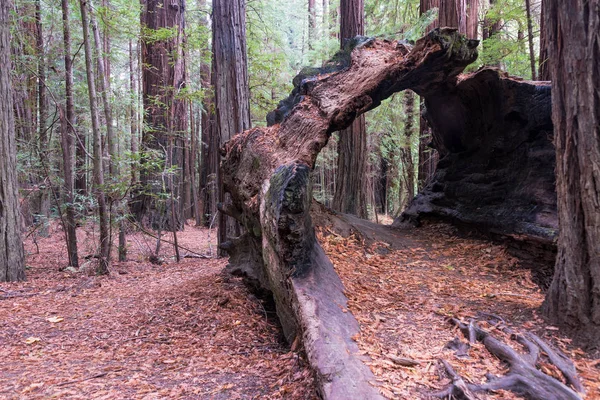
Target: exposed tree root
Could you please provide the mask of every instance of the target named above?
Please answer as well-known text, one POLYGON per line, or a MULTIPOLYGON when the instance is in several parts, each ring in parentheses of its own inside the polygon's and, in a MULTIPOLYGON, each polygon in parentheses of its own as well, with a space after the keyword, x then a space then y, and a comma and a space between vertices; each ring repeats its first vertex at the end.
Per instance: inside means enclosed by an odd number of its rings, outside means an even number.
POLYGON ((442 398, 450 396, 459 399, 477 399, 473 393, 485 391, 504 390, 509 390, 528 399, 539 400, 576 400, 582 398, 579 394, 558 380, 544 373, 536 368, 542 351, 547 355, 549 361, 555 365, 562 373, 567 381, 574 389, 583 394, 585 390, 578 377, 573 363, 564 355, 546 343, 536 335, 529 333, 523 335, 515 333, 505 326, 500 328, 518 343, 522 345, 527 352, 523 354, 518 352, 510 346, 497 339, 489 332, 481 328, 473 321, 466 323, 454 318, 452 321, 472 343, 479 341, 483 343, 489 352, 508 364, 509 372, 503 377, 498 378, 490 376, 490 382, 483 384, 468 384, 457 374, 449 363, 442 360, 443 365, 453 382, 449 388, 433 395, 442 398))

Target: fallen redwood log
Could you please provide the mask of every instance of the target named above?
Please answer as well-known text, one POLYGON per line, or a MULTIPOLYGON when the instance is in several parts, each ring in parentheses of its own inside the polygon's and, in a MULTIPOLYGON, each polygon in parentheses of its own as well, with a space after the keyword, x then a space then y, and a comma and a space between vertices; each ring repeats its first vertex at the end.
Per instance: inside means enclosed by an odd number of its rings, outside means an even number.
POLYGON ((496 237, 510 238, 509 246, 526 266, 531 268, 538 283, 545 287, 552 278, 555 255, 555 241, 558 230, 557 204, 555 182, 555 153, 551 115, 551 99, 550 82, 535 82, 513 77, 496 69, 483 69, 472 74, 460 76, 460 80, 431 88, 425 95, 425 117, 432 127, 433 135, 432 145, 440 154, 440 160, 432 180, 416 197, 409 207, 394 224, 417 223, 426 218, 444 219, 496 237))
POLYGON ((330 62, 321 69, 304 70, 294 80, 294 91, 268 118, 270 127, 251 129, 232 138, 223 148, 222 172, 225 189, 231 196, 231 203, 220 205, 220 210, 238 220, 247 233, 222 245, 230 253, 230 270, 242 272, 253 280, 256 285, 272 293, 285 336, 290 343, 300 338, 316 376, 321 394, 325 399, 367 399, 380 398, 378 391, 369 382, 375 379, 358 354, 358 348, 352 337, 359 332, 358 323, 347 310, 343 286, 332 265, 317 242, 309 212, 312 198, 310 174, 319 152, 326 144, 331 134, 350 125, 357 116, 377 106, 394 93, 409 88, 422 95, 455 80, 464 67, 476 59, 478 41, 466 39, 452 29, 436 29, 412 46, 406 43, 357 37, 330 62))

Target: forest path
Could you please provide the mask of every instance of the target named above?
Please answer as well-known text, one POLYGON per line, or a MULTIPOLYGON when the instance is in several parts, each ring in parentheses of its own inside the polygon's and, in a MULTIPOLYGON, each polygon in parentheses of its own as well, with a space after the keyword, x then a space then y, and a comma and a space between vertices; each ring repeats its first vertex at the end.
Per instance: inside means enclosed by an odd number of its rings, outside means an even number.
MULTIPOLYGON (((460 375, 472 383, 486 383, 486 372, 500 376, 506 373, 506 366, 479 344, 472 345, 465 355, 457 356, 456 351, 447 349, 447 344, 457 338, 464 343, 466 338, 450 322, 450 318, 475 319, 480 321, 504 319, 509 326, 519 332, 528 331, 533 332, 559 348, 574 360, 588 392, 588 399, 600 399, 600 361, 581 350, 570 345, 570 340, 558 334, 557 328, 548 325, 537 313, 545 295, 532 280, 531 271, 521 268, 517 259, 510 256, 504 245, 459 234, 454 227, 446 224, 432 224, 417 228, 395 229, 344 215, 339 218, 321 219, 319 239, 344 284, 349 309, 360 323, 361 333, 356 339, 362 352, 371 359, 367 362, 377 379, 382 394, 389 399, 427 399, 433 393, 447 388, 450 382, 439 360, 447 360, 460 375), (345 237, 334 232, 347 232, 358 229, 360 235, 345 237), (408 360, 417 361, 414 366, 402 366, 408 360)), ((499 391, 494 394, 479 394, 481 399, 503 398, 510 399, 521 398, 510 392, 499 391)), ((482 321, 480 325, 507 342, 511 342, 509 336, 482 321)), ((542 362, 539 368, 553 376, 560 377, 558 370, 549 363, 542 362)))
MULTIPOLYGON (((50 238, 37 238, 40 253, 28 256, 28 282, 0 285, 0 398, 13 399, 55 398, 68 399, 192 399, 313 398, 314 390, 311 374, 305 363, 280 342, 280 328, 269 319, 260 301, 249 294, 238 279, 221 274, 225 261, 212 259, 185 259, 178 264, 172 262, 159 266, 145 262, 143 254, 154 243, 138 234, 128 236, 131 261, 114 264, 110 277, 98 277, 58 270, 66 261, 62 232, 55 228, 50 238)), ((206 230, 186 227, 186 231, 179 234, 180 243, 196 252, 208 239, 206 230)), ((78 232, 83 255, 90 232, 78 232)), ((163 244, 163 258, 168 259, 171 246, 163 244)), ((36 247, 28 240, 26 250, 33 253, 36 247)))

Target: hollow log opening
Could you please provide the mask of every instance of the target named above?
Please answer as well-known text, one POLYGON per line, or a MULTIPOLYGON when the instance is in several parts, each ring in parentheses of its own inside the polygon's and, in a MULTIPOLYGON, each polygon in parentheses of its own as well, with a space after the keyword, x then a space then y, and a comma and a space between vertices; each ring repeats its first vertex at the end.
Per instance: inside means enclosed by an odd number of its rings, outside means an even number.
POLYGON ((477 58, 477 40, 469 40, 452 29, 435 29, 414 44, 361 37, 352 40, 322 68, 307 68, 295 77, 293 91, 267 118, 269 126, 251 129, 237 135, 223 146, 221 166, 225 191, 231 194, 231 203, 219 205, 220 211, 237 219, 244 228, 244 234, 223 244, 230 256, 229 271, 245 276, 255 287, 272 294, 286 339, 291 344, 297 337, 303 345, 316 376, 321 396, 328 399, 380 399, 378 391, 369 382, 375 379, 359 355, 357 345, 351 338, 359 332, 358 323, 347 309, 342 283, 316 239, 310 213, 312 194, 310 175, 317 157, 332 133, 348 127, 356 117, 378 106, 381 101, 402 90, 410 89, 425 98, 432 126, 439 131, 433 142, 444 155, 435 180, 417 200, 421 207, 404 218, 417 220, 424 211, 468 219, 471 208, 476 209, 481 216, 470 220, 475 223, 509 217, 492 208, 479 211, 477 201, 464 199, 482 188, 490 190, 493 204, 520 210, 517 217, 528 217, 529 225, 505 223, 506 229, 545 238, 552 237, 552 220, 545 224, 544 215, 552 213, 554 202, 546 195, 554 181, 546 179, 546 143, 542 137, 544 132, 552 132, 551 125, 545 115, 549 90, 545 87, 513 79, 494 70, 483 70, 465 77, 459 74, 477 58), (511 152, 522 154, 519 164, 505 165, 505 158, 493 158, 511 152), (466 174, 452 168, 456 165, 471 164, 466 174), (510 180, 519 178, 524 187, 512 188, 510 180), (501 196, 507 196, 508 204, 504 205, 501 196))

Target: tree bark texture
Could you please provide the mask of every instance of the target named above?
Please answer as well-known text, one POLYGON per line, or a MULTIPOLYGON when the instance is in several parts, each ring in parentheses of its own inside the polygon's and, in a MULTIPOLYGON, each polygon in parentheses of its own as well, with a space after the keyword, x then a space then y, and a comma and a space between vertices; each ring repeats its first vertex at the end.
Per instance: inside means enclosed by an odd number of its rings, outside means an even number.
POLYGON ((541 0, 540 32, 540 45, 539 64, 539 68, 538 79, 544 81, 550 81, 550 75, 548 61, 548 52, 547 31, 545 28, 545 18, 546 11, 545 9, 547 1, 545 0, 541 0))
POLYGON ((12 5, 12 1, 1 1, 0 6, 0 65, 3 65, 0 69, 0 282, 7 281, 20 281, 25 279, 24 250, 21 235, 21 219, 19 209, 18 184, 17 175, 15 124, 13 109, 12 87, 10 74, 11 70, 10 14, 12 5))
POLYGON ((552 81, 552 118, 555 128, 556 162, 556 186, 558 198, 558 214, 560 230, 554 279, 546 296, 545 310, 549 316, 559 323, 573 327, 589 327, 598 340, 600 325, 600 97, 600 5, 600 0, 572 0, 566 1, 546 0, 545 25, 548 37, 549 64, 552 81))
POLYGON ((268 117, 269 127, 248 130, 234 137, 224 145, 222 166, 225 189, 231 194, 231 203, 221 205, 221 210, 239 221, 245 227, 245 235, 223 244, 230 254, 230 270, 245 275, 257 285, 273 294, 286 339, 291 342, 299 336, 317 376, 322 396, 327 399, 364 399, 381 398, 368 382, 374 377, 358 356, 356 343, 350 339, 360 328, 351 313, 344 312, 346 301, 341 283, 316 239, 310 215, 312 196, 310 172, 314 167, 318 153, 326 144, 332 132, 344 130, 361 114, 376 107, 393 93, 409 88, 424 96, 437 92, 436 87, 456 80, 459 73, 476 58, 476 41, 465 40, 454 30, 433 30, 413 47, 396 42, 370 39, 359 37, 347 43, 343 50, 321 69, 304 69, 294 80, 294 91, 268 117))
POLYGON ((79 268, 78 258, 75 213, 74 204, 75 200, 74 191, 74 140, 77 134, 75 131, 73 93, 73 63, 71 55, 71 40, 69 20, 70 13, 68 0, 61 0, 63 28, 63 43, 65 67, 65 85, 66 113, 61 119, 61 145, 63 156, 64 188, 66 204, 65 228, 67 239, 67 248, 69 259, 69 265, 74 268, 79 268))
MULTIPOLYGON (((212 159, 214 169, 210 173, 217 177, 217 194, 218 204, 227 201, 220 170, 218 166, 219 159, 218 150, 221 145, 232 138, 237 133, 250 128, 250 114, 245 22, 246 6, 246 0, 214 0, 213 5, 213 61, 212 80, 215 97, 215 121, 212 139, 212 159)), ((232 219, 221 213, 218 218, 219 234, 219 244, 226 242, 228 236, 239 236, 239 225, 232 219)))
POLYGON ((479 6, 479 0, 467 0, 466 5, 466 28, 465 33, 468 38, 472 39, 476 39, 480 36, 478 34, 479 22, 478 18, 479 6))
MULTIPOLYGON (((367 209, 368 201, 367 193, 368 179, 366 172, 367 162, 367 135, 364 115, 360 115, 345 131, 341 132, 338 144, 338 158, 337 179, 333 202, 333 209, 340 212, 352 214, 362 218, 369 218, 367 209)), ((340 0, 340 37, 342 49, 346 41, 358 35, 364 35, 364 0, 340 0)))
POLYGON ((467 19, 466 0, 440 0, 439 10, 439 14, 438 18, 440 27, 448 27, 457 28, 462 33, 467 33, 467 19))
POLYGON ((143 191, 133 208, 137 218, 145 224, 157 229, 174 231, 182 228, 181 211, 182 204, 181 199, 183 185, 184 147, 187 130, 187 104, 180 96, 186 85, 184 45, 185 12, 185 0, 168 1, 160 0, 146 0, 142 14, 142 29, 145 33, 142 37, 142 78, 144 113, 144 128, 142 136, 142 143, 147 157, 154 155, 154 162, 160 160, 163 164, 162 168, 157 165, 143 165, 140 176, 143 191), (161 35, 163 29, 171 29, 171 34, 167 37, 154 37, 155 34, 161 35), (175 209, 175 221, 171 216, 171 208, 175 209))

